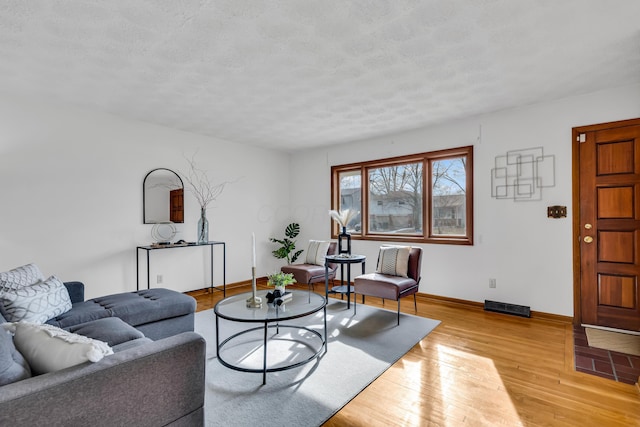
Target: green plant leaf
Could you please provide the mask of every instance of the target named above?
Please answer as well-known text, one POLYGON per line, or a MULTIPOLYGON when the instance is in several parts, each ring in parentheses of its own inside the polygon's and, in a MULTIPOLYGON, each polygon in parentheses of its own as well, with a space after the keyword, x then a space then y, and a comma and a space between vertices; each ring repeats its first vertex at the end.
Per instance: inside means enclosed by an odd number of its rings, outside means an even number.
POLYGON ((300 225, 297 223, 291 223, 286 227, 285 231, 285 235, 290 238, 293 238, 297 236, 300 232, 300 225))
POLYGON ((289 253, 284 247, 279 248, 279 249, 272 251, 273 256, 279 259, 287 258, 289 253))
POLYGON ((292 263, 295 262, 300 255, 304 250, 300 250, 298 251, 292 256, 291 261, 292 263))

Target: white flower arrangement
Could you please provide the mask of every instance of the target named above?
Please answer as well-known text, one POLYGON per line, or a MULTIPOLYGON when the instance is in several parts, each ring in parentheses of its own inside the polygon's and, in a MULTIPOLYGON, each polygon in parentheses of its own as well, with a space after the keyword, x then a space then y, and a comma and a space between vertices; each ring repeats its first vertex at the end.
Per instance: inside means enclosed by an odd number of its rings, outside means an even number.
POLYGON ((343 210, 345 211, 331 210, 330 209, 329 214, 342 228, 346 227, 349 222, 356 216, 358 212, 350 209, 343 210))

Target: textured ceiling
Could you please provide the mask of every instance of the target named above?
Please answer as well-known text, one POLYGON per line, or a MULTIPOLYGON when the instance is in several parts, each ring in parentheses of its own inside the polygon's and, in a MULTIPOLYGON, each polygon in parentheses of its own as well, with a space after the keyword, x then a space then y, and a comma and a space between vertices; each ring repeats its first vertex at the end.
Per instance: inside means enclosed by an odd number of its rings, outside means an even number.
POLYGON ((62 101, 123 116, 247 144, 294 150, 382 135, 472 115, 640 82, 640 1, 636 0, 283 0, 161 0, 1 0, 0 5, 0 91, 62 101))

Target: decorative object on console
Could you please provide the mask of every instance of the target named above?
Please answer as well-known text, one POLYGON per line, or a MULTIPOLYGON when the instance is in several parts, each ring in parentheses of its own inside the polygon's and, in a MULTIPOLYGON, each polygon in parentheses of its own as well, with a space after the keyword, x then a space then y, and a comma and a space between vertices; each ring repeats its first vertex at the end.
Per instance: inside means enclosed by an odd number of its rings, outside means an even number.
POLYGON ((287 259, 287 264, 293 264, 304 250, 299 250, 291 254, 296 249, 295 245, 296 241, 291 239, 296 237, 300 232, 300 225, 297 223, 290 223, 285 229, 285 238, 282 239, 270 238, 270 242, 278 243, 282 245, 279 249, 272 251, 272 254, 279 259, 287 259))
POLYGON ((209 224, 206 212, 209 204, 217 199, 223 191, 226 185, 231 182, 226 181, 214 185, 208 175, 207 172, 197 167, 195 162, 194 155, 191 159, 187 159, 189 166, 189 172, 186 174, 183 173, 184 178, 189 186, 189 190, 197 200, 200 207, 200 218, 197 227, 197 243, 208 243, 209 224))
POLYGON ((151 231, 151 235, 154 243, 161 244, 170 244, 171 240, 176 236, 177 230, 173 222, 170 221, 166 222, 161 222, 154 224, 151 231))
POLYGON ((336 221, 342 228, 342 232, 338 236, 338 253, 340 254, 344 253, 351 254, 351 235, 348 233, 346 228, 349 223, 358 213, 356 210, 347 209, 343 211, 332 210, 328 212, 334 221, 336 221))
POLYGON ((197 243, 207 243, 209 240, 208 234, 209 232, 209 224, 206 213, 206 209, 201 208, 201 214, 197 224, 197 243))

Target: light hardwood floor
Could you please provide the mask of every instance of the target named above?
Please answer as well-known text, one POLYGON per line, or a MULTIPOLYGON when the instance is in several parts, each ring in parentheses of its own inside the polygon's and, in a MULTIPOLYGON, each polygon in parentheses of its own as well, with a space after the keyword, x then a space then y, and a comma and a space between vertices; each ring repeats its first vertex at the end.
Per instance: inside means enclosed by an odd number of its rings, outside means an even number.
MULTIPOLYGON (((418 315, 442 321, 438 327, 328 421, 325 426, 627 426, 640 426, 640 393, 637 387, 573 371, 573 331, 569 322, 544 316, 527 319, 484 311, 479 307, 418 296, 418 315)), ((198 310, 211 309, 223 293, 192 292, 198 301, 198 310)), ((402 303, 402 312, 414 314, 413 300, 407 297, 402 303)), ((367 297, 367 304, 381 307, 381 300, 367 297)), ((229 290, 227 294, 248 291, 247 286, 229 290)), ((396 302, 387 302, 387 308, 395 310, 396 302)))

